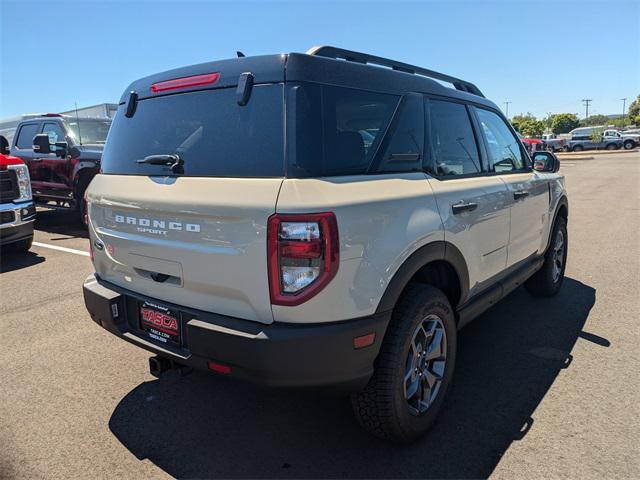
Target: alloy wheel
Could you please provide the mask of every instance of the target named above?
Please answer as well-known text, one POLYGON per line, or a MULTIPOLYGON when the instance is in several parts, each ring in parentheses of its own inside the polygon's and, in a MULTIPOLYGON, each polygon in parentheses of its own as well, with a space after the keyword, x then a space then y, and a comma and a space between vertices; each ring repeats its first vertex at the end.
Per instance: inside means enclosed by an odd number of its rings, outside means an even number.
POLYGON ((427 411, 437 397, 444 377, 447 355, 447 344, 446 333, 443 322, 437 315, 430 314, 420 322, 414 331, 406 361, 404 381, 404 396, 411 413, 417 416, 427 411))
POLYGON ((564 241, 564 235, 562 230, 558 230, 554 243, 553 250, 553 263, 552 274, 554 283, 557 283, 559 281, 562 274, 562 269, 564 261, 564 252, 565 248, 564 241))

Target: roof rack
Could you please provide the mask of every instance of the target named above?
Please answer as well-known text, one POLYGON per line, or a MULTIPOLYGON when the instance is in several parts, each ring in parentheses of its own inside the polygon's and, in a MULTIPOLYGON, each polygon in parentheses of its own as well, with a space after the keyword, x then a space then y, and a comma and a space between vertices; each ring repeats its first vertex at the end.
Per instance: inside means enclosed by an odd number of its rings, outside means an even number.
POLYGON ((457 90, 484 97, 481 91, 472 83, 444 74, 416 66, 381 57, 330 46, 314 46, 305 53, 311 55, 344 60, 364 64, 370 64, 388 67, 394 70, 412 74, 420 75, 452 84, 457 90))

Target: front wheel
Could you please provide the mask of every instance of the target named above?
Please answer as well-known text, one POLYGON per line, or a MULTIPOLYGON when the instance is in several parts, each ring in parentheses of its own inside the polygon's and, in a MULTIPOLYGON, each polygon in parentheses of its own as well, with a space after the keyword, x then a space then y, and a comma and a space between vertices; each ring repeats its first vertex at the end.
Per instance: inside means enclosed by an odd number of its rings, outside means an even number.
POLYGON ((630 150, 634 148, 635 146, 635 142, 631 140, 628 140, 624 142, 623 146, 625 150, 630 150))
POLYGON ((28 252, 32 246, 33 240, 33 236, 28 238, 27 238, 11 244, 11 248, 15 251, 17 252, 24 253, 28 252))
POLYGON ((558 217, 554 226, 551 243, 544 257, 544 262, 541 268, 531 277, 525 283, 525 287, 529 293, 535 296, 549 297, 557 294, 561 287, 563 282, 566 265, 568 241, 567 225, 566 219, 562 217, 558 217))
POLYGON ((425 433, 433 424, 441 407, 453 375, 456 355, 456 327, 452 308, 443 292, 429 285, 410 284, 395 307, 375 367, 375 372, 364 390, 353 395, 352 402, 355 415, 361 426, 374 435, 391 441, 408 442, 425 433))

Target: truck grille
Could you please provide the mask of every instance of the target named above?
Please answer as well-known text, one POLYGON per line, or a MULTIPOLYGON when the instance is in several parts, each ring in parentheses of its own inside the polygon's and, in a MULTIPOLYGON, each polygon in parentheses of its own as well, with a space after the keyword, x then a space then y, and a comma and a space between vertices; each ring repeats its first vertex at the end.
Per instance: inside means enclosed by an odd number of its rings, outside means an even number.
POLYGON ((0 173, 0 203, 14 200, 20 197, 16 173, 15 171, 11 170, 2 170, 0 173))

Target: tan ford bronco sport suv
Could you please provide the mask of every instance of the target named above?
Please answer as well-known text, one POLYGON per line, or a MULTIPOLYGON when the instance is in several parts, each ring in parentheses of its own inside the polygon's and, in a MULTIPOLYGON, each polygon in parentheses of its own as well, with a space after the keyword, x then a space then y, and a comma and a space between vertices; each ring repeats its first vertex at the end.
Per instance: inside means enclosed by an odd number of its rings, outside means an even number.
POLYGON ((95 273, 84 282, 85 303, 94 321, 114 334, 155 354, 149 362, 156 376, 171 368, 194 368, 274 386, 332 386, 350 391, 356 418, 372 434, 398 441, 409 441, 429 429, 443 403, 454 372, 457 330, 523 283, 532 295, 551 296, 561 288, 566 261, 568 203, 558 161, 551 152, 537 152, 530 158, 502 113, 471 83, 433 71, 379 57, 330 47, 315 47, 305 54, 293 53, 222 60, 165 72, 133 82, 123 95, 104 150, 102 168, 87 190, 89 232, 95 273))

